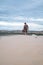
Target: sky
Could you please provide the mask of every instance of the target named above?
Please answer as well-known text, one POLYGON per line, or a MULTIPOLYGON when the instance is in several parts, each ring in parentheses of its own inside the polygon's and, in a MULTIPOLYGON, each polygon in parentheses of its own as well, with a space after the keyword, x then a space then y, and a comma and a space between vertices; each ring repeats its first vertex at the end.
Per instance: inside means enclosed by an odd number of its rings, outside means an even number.
POLYGON ((23 28, 24 23, 25 21, 28 25, 29 27, 29 30, 42 31, 43 31, 43 0, 0 0, 0 30, 22 30, 23 28))

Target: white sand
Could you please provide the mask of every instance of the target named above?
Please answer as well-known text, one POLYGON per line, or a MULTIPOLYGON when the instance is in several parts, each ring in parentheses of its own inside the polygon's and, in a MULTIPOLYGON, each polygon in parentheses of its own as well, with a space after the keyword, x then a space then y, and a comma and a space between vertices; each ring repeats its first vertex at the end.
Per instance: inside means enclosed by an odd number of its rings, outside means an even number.
POLYGON ((11 35, 13 36, 4 36, 0 38, 0 65, 43 65, 43 36, 38 36, 32 35, 34 36, 24 35, 13 35, 15 36, 11 35))

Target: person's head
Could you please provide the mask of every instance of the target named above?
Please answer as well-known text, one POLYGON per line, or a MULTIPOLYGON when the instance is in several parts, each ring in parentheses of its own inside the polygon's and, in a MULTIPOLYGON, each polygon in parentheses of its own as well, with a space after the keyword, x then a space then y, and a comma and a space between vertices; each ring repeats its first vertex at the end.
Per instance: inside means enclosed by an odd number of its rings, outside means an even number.
POLYGON ((26 24, 26 23, 27 22, 23 23, 26 24))

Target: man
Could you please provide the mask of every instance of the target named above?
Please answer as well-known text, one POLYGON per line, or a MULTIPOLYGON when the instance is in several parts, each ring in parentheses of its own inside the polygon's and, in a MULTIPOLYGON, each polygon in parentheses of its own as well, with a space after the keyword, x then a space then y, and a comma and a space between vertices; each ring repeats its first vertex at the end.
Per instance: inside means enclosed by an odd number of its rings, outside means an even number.
POLYGON ((28 25, 26 23, 25 21, 23 31, 26 35, 28 30, 28 25))

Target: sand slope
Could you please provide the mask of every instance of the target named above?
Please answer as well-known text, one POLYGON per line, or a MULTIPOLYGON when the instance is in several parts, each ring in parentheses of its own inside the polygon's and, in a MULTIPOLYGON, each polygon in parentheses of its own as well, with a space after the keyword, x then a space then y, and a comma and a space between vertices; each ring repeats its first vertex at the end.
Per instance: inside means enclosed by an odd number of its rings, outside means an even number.
POLYGON ((0 38, 0 65, 43 65, 43 36, 38 36, 32 35, 34 36, 24 35, 13 35, 15 36, 11 35, 13 36, 4 36, 0 38))

